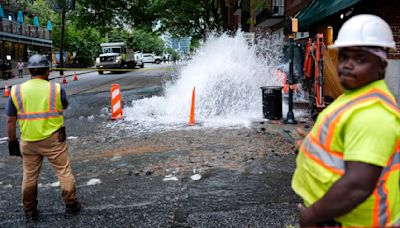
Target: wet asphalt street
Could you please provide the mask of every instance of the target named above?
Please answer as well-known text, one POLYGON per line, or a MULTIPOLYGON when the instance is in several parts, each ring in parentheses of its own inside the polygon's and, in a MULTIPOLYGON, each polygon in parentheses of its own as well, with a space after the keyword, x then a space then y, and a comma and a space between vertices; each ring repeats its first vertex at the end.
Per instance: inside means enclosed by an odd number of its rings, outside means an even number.
MULTIPOLYGON (((82 88, 70 88, 69 92, 70 108, 65 112, 69 149, 79 197, 84 209, 77 216, 66 216, 56 176, 46 160, 43 164, 39 182, 39 205, 40 217, 37 223, 26 223, 23 214, 21 198, 22 167, 20 158, 9 157, 6 140, 0 141, 0 227, 205 227, 288 227, 296 225, 297 213, 296 205, 300 202, 290 188, 290 181, 295 165, 295 157, 288 133, 294 135, 294 126, 255 122, 250 128, 232 129, 186 129, 155 133, 132 134, 125 128, 121 127, 125 122, 110 122, 109 117, 109 91, 86 87, 82 88)), ((136 82, 142 82, 127 88, 122 92, 124 100, 137 99, 154 94, 161 94, 165 78, 169 75, 161 71, 152 80, 138 75, 136 82)), ((96 88, 109 87, 109 82, 96 84, 96 88)), ((5 137, 4 116, 0 125, 4 129, 0 137, 5 137)), ((118 80, 127 80, 123 73, 118 80)))

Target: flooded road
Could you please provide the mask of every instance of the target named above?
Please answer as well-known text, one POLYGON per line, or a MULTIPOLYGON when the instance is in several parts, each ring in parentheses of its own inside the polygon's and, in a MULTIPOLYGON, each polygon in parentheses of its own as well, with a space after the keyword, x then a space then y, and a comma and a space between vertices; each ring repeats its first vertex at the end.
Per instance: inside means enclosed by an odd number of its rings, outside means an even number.
POLYGON ((69 83, 67 90, 70 105, 65 114, 69 149, 79 197, 84 209, 76 216, 66 217, 57 179, 47 161, 43 164, 39 182, 39 221, 34 224, 26 224, 23 215, 21 196, 22 167, 20 158, 9 157, 6 140, 0 141, 0 227, 36 226, 41 227, 276 227, 290 227, 296 224, 298 199, 290 188, 290 180, 295 167, 293 141, 296 136, 294 127, 301 127, 307 130, 311 123, 304 121, 294 126, 268 122, 262 118, 261 93, 260 87, 271 80, 264 75, 271 69, 257 59, 256 50, 248 48, 245 39, 225 37, 210 44, 203 52, 199 52, 200 58, 182 68, 179 75, 163 70, 149 71, 145 73, 140 71, 120 74, 105 74, 100 78, 93 73, 81 77, 79 87, 69 83), (125 120, 110 121, 110 98, 109 87, 111 83, 121 83, 125 120), (190 92, 196 85, 196 125, 190 128, 187 123, 189 119, 190 92), (214 52, 219 45, 234 45, 240 53, 219 51, 216 58, 207 58, 209 52, 214 52), (237 56, 251 56, 242 66, 237 56))

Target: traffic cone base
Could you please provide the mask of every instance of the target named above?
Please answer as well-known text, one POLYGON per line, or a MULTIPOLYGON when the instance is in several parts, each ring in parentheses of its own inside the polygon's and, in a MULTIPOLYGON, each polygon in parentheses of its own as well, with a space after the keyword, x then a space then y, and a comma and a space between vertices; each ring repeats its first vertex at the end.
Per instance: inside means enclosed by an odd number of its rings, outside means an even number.
POLYGON ((76 72, 74 74, 73 81, 78 81, 78 78, 76 72))
POLYGON ((62 84, 67 84, 67 81, 64 75, 62 82, 62 84))

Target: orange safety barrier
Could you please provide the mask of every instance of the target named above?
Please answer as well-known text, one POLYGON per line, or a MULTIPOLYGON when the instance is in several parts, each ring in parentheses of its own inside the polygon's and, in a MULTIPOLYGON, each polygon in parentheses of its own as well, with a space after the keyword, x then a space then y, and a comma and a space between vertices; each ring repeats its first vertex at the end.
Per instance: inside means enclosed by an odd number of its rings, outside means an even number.
POLYGON ((189 125, 192 126, 195 124, 195 115, 194 117, 195 113, 195 88, 194 86, 192 93, 191 107, 190 114, 189 125))
POLYGON ((76 72, 74 72, 73 82, 74 81, 78 81, 78 78, 76 72))
POLYGON ((111 97, 111 119, 115 120, 118 119, 122 119, 123 117, 122 109, 122 105, 120 91, 120 85, 118 84, 112 84, 111 87, 111 93, 110 91, 111 97))
POLYGON ((9 97, 10 95, 9 87, 8 82, 6 82, 4 92, 4 97, 9 97))

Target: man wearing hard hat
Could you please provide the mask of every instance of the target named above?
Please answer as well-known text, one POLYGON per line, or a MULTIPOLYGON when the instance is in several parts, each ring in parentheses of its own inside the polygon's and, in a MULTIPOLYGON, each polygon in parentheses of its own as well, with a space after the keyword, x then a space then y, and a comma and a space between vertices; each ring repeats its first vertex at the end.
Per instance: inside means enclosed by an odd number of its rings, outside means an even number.
POLYGON ((82 208, 76 197, 75 179, 72 172, 67 150, 63 115, 62 111, 67 108, 68 104, 65 91, 61 87, 59 83, 50 83, 48 80, 50 63, 44 55, 34 55, 28 59, 28 66, 32 79, 24 83, 12 87, 6 110, 8 116, 7 123, 7 127, 9 142, 9 153, 13 156, 22 156, 23 164, 23 180, 22 187, 23 207, 27 220, 38 220, 37 199, 37 191, 38 179, 43 158, 46 157, 50 162, 59 180, 62 194, 66 207, 66 213, 77 213, 82 208), (21 144, 19 144, 16 134, 16 123, 17 119, 19 123, 21 134, 21 144))
POLYGON ((300 211, 299 223, 301 227, 323 226, 381 227, 400 226, 400 192, 399 188, 400 174, 400 114, 395 100, 384 81, 388 51, 395 48, 392 32, 388 24, 379 17, 372 15, 357 15, 345 22, 339 32, 337 40, 330 48, 335 48, 339 50, 337 68, 340 82, 346 91, 340 96, 319 115, 312 130, 307 134, 300 147, 297 159, 297 166, 292 181, 292 188, 304 200, 304 205, 299 205, 300 211))

